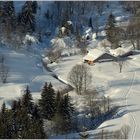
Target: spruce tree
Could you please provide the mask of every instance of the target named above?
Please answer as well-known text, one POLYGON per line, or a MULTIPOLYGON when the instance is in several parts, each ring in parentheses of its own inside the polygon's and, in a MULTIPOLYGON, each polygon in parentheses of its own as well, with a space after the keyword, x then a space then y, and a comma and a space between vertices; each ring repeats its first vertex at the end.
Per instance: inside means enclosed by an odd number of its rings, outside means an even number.
POLYGON ((38 13, 37 12, 38 5, 37 1, 33 1, 32 4, 32 9, 34 14, 38 13))
POLYGON ((12 115, 12 138, 16 138, 17 136, 17 118, 18 120, 17 116, 18 118, 17 113, 17 102, 18 101, 14 100, 11 107, 12 115))
POLYGON ((51 120, 51 119, 54 115, 55 109, 55 92, 53 88, 51 82, 48 86, 47 83, 45 83, 45 84, 42 91, 41 95, 41 99, 39 100, 40 110, 43 118, 51 120))
POLYGON ((5 1, 3 2, 2 2, 0 10, 1 10, 0 13, 1 16, 0 17, 2 29, 3 34, 1 35, 5 38, 9 40, 7 40, 8 42, 11 38, 11 32, 12 34, 15 29, 16 25, 16 21, 15 10, 13 1, 5 1))
POLYGON ((60 102, 62 97, 61 96, 60 92, 58 91, 56 95, 55 104, 56 108, 56 112, 59 111, 60 102))
POLYGON ((43 121, 40 117, 39 112, 37 105, 33 106, 34 109, 32 114, 35 116, 32 116, 29 112, 28 114, 27 107, 28 109, 28 104, 22 104, 23 102, 19 100, 20 101, 13 101, 11 108, 12 109, 6 109, 5 104, 6 103, 3 103, 0 114, 0 138, 15 139, 19 138, 28 139, 40 139, 45 138, 45 135, 43 127, 43 121))
POLYGON ((0 119, 0 125, 1 123, 0 127, 1 125, 0 130, 0 138, 6 138, 7 134, 6 136, 6 110, 5 103, 3 103, 1 108, 0 119))
POLYGON ((3 3, 4 2, 0 1, 0 23, 2 18, 3 12, 3 3))
POLYGON ((111 13, 108 18, 107 23, 105 28, 106 32, 107 39, 112 43, 112 48, 117 48, 119 45, 119 41, 117 35, 117 26, 116 28, 115 23, 116 23, 114 15, 111 13))
POLYGON ((24 27, 24 31, 25 33, 28 32, 34 32, 35 30, 35 14, 33 14, 37 11, 35 11, 36 9, 33 5, 33 1, 26 1, 22 8, 22 12, 19 14, 18 20, 20 24, 24 27))
POLYGON ((70 131, 72 127, 72 117, 74 112, 74 108, 72 103, 71 103, 69 95, 64 95, 63 98, 60 94, 60 92, 58 92, 56 98, 56 110, 55 115, 53 119, 54 123, 55 121, 56 129, 55 127, 56 133, 66 133, 70 131))
POLYGON ((12 130, 11 116, 11 112, 9 111, 8 113, 6 106, 4 102, 2 105, 0 119, 1 123, 0 121, 1 125, 2 129, 1 128, 2 132, 0 132, 0 137, 4 139, 7 139, 5 138, 10 139, 12 135, 11 128, 12 130))
POLYGON ((45 135, 43 127, 43 121, 40 114, 39 108, 37 104, 35 104, 34 107, 33 113, 32 122, 34 126, 32 129, 33 132, 32 132, 34 135, 33 139, 34 138, 41 138, 39 139, 45 138, 45 135))
POLYGON ((92 28, 93 29, 92 21, 92 17, 90 17, 89 20, 88 26, 92 28))
POLYGON ((55 122, 55 128, 54 129, 56 134, 58 134, 62 133, 62 128, 64 123, 62 122, 64 122, 63 118, 62 109, 61 111, 62 107, 61 103, 62 101, 62 97, 60 92, 58 91, 56 95, 55 103, 56 109, 55 110, 55 114, 52 120, 55 122))
POLYGON ((72 116, 74 112, 74 108, 72 103, 71 103, 69 95, 68 94, 64 96, 62 101, 61 102, 61 112, 63 116, 64 125, 63 126, 63 131, 67 132, 71 129, 72 119, 71 121, 72 117, 72 116))
POLYGON ((12 25, 13 27, 15 23, 15 18, 16 18, 15 14, 15 10, 13 1, 4 1, 3 6, 3 10, 4 14, 3 12, 4 22, 7 22, 7 19, 12 25))
POLYGON ((24 90, 24 95, 22 97, 22 106, 28 111, 26 112, 32 114, 33 107, 33 103, 32 99, 33 101, 32 97, 29 87, 30 86, 27 86, 25 92, 24 90))

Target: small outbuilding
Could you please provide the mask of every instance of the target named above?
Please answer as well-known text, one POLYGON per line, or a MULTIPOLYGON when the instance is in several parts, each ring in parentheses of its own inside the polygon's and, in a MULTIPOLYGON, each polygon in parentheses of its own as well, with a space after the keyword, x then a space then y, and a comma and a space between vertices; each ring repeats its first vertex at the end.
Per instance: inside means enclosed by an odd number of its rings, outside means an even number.
POLYGON ((93 50, 89 50, 87 55, 84 57, 83 58, 84 63, 92 64, 97 62, 101 62, 114 61, 118 59, 114 56, 108 53, 102 51, 98 49, 91 49, 93 50))
POLYGON ((133 52, 131 47, 127 48, 119 47, 118 48, 114 50, 110 50, 110 54, 111 54, 117 57, 127 57, 134 54, 133 53, 133 52))

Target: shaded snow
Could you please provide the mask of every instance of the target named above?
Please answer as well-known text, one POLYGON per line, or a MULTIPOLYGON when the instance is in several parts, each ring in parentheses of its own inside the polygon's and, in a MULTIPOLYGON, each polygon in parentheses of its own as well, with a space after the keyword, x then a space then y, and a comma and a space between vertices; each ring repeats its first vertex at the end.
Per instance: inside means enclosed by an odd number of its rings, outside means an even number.
POLYGON ((3 101, 4 100, 15 99, 21 96, 26 86, 29 85, 31 92, 37 96, 35 97, 39 97, 42 87, 43 86, 45 82, 51 82, 54 86, 55 89, 58 90, 62 89, 66 87, 66 85, 62 83, 53 77, 51 73, 45 70, 41 64, 41 58, 39 61, 39 59, 36 55, 28 53, 26 55, 22 53, 13 51, 6 49, 1 49, 1 53, 4 54, 5 58, 6 58, 5 61, 6 64, 9 68, 9 72, 6 84, 0 84, 0 107, 3 101))

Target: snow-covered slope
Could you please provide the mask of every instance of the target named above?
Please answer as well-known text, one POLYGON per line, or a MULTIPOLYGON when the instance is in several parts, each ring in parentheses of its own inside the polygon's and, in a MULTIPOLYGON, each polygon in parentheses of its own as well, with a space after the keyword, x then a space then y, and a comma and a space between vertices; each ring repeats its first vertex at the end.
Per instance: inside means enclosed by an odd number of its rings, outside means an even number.
POLYGON ((22 53, 0 48, 0 53, 4 55, 5 57, 5 64, 8 66, 9 70, 8 78, 7 79, 7 83, 3 84, 1 82, 0 87, 0 107, 4 99, 7 103, 7 100, 15 99, 21 96, 22 93, 23 95, 23 91, 25 88, 28 84, 34 97, 38 98, 39 96, 40 98, 40 93, 41 89, 45 82, 52 82, 53 85, 56 90, 65 88, 65 84, 62 83, 53 77, 50 72, 46 71, 46 69, 44 69, 41 63, 41 61, 38 57, 38 56, 28 53, 24 54, 22 53))
MULTIPOLYGON (((130 57, 133 59, 128 59, 125 64, 124 64, 122 73, 119 73, 119 67, 117 63, 113 62, 96 63, 95 65, 88 66, 91 70, 93 77, 93 82, 91 87, 94 88, 95 86, 98 91, 106 96, 108 96, 113 100, 112 104, 121 106, 120 110, 114 119, 105 122, 98 128, 103 128, 108 130, 115 129, 119 129, 124 125, 130 126, 131 130, 129 136, 131 138, 139 138, 140 136, 138 132, 139 132, 140 125, 139 127, 139 121, 140 109, 139 111, 140 105, 140 101, 139 103, 140 98, 139 93, 138 95, 140 89, 139 85, 140 77, 139 78, 140 72, 140 68, 139 70, 140 64, 139 59, 140 55, 136 55, 130 57)), ((82 56, 73 56, 62 59, 60 63, 56 65, 50 65, 50 66, 55 73, 61 78, 66 81, 67 81, 67 76, 72 67, 76 64, 82 63, 82 56)), ((79 106, 79 110, 80 108, 82 106, 79 106)), ((75 97, 76 99, 76 94, 75 97)))
MULTIPOLYGON (((140 54, 130 57, 132 58, 125 63, 123 67, 122 73, 119 73, 119 67, 117 63, 113 62, 96 63, 95 65, 89 65, 93 78, 91 88, 95 88, 101 94, 108 96, 113 100, 112 105, 120 105, 121 107, 118 113, 115 118, 107 121, 100 125, 97 130, 105 129, 108 130, 115 130, 120 129, 123 125, 127 125, 131 127, 131 130, 129 136, 131 139, 140 137, 139 133, 140 129, 139 117, 140 115, 140 101, 139 103, 140 98, 139 94, 140 86, 139 88, 140 80, 140 54)), ((6 64, 9 68, 9 75, 6 83, 4 84, 0 83, 0 107, 3 101, 5 101, 9 108, 10 100, 18 98, 22 95, 26 85, 29 85, 34 98, 36 99, 40 98, 40 92, 42 87, 45 82, 52 82, 56 90, 62 90, 66 85, 53 77, 51 72, 49 72, 45 69, 43 67, 41 63, 41 59, 39 56, 26 52, 22 53, 14 51, 8 49, 4 49, 0 48, 0 52, 5 55, 6 60, 6 64)), ((54 63, 48 65, 58 77, 58 78, 67 83, 67 77, 72 67, 76 64, 82 63, 83 59, 83 55, 75 55, 73 56, 65 57, 58 63, 54 63)), ((118 5, 118 2, 112 2, 109 8, 106 8, 102 15, 100 16, 99 21, 99 36, 105 36, 104 27, 108 16, 111 12, 116 16, 117 25, 123 25, 128 19, 127 13, 124 13, 120 5, 118 5)), ((39 1, 38 3, 41 8, 38 12, 36 16, 37 22, 38 27, 42 28, 44 32, 50 28, 46 24, 46 19, 44 18, 44 14, 50 6, 52 2, 39 1)), ((73 92, 68 93, 75 99, 79 99, 77 103, 77 107, 82 113, 82 107, 85 107, 82 103, 82 99, 73 92)), ((68 134, 70 135, 55 137, 56 138, 79 138, 79 134, 68 134)), ((99 40, 91 41, 89 45, 90 48, 99 47, 103 47, 98 45, 99 40)), ((15 2, 16 9, 16 13, 19 13, 24 2, 15 2)), ((42 44, 36 44, 39 46, 45 46, 53 38, 46 38, 42 44)), ((94 131, 92 130, 88 132, 92 139, 94 131)))

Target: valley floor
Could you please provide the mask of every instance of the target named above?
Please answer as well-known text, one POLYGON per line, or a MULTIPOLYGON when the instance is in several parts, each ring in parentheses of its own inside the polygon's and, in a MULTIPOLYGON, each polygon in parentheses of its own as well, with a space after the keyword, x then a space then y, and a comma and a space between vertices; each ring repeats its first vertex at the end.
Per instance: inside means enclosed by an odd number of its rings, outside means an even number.
MULTIPOLYGON (((140 76, 140 62, 138 61, 140 57, 140 55, 136 55, 129 57, 132 59, 128 59, 126 63, 124 64, 122 73, 119 73, 119 66, 115 62, 111 62, 97 63, 94 65, 89 66, 91 70, 93 77, 91 88, 96 88, 100 94, 104 94, 105 96, 109 96, 113 102, 112 103, 112 104, 121 106, 121 107, 116 115, 113 119, 107 121, 100 125, 96 131, 89 131, 88 133, 90 134, 90 138, 93 138, 93 134, 97 131, 101 131, 102 129, 112 131, 118 130, 123 126, 129 126, 130 128, 129 138, 134 139, 138 138, 140 137, 139 133, 140 129, 139 121, 140 111, 140 97, 139 92, 140 88, 139 84, 140 80, 139 74, 140 76)), ((62 59, 58 64, 50 64, 49 66, 59 77, 65 81, 67 81, 67 76, 73 65, 77 64, 82 63, 82 56, 73 56, 62 59)), ((77 134, 71 134, 66 137, 73 138, 77 138, 80 136, 77 134)), ((78 96, 72 93, 68 93, 70 95, 78 100, 78 96)), ((83 107, 81 102, 79 102, 79 110, 83 107)), ((65 138, 65 136, 60 136, 60 138, 65 138)))
MULTIPOLYGON (((111 62, 97 63, 94 65, 90 65, 89 67, 91 71, 93 76, 92 81, 92 85, 89 87, 92 89, 96 88, 99 93, 110 97, 112 101, 112 104, 121 106, 117 114, 113 119, 106 121, 99 126, 96 130, 92 130, 88 132, 92 138, 94 133, 103 129, 112 131, 120 129, 122 126, 126 125, 130 126, 129 138, 134 139, 140 137, 139 133, 140 129, 139 117, 140 115, 140 96, 139 92, 140 88, 140 64, 139 60, 140 58, 140 54, 134 55, 129 58, 123 67, 122 73, 119 73, 119 66, 115 62, 111 62)), ((40 98, 40 92, 44 82, 52 82, 56 90, 60 90, 65 88, 66 84, 62 83, 57 79, 53 77, 53 73, 46 71, 41 64, 39 58, 35 55, 26 55, 14 51, 6 50, 0 50, 5 56, 5 61, 9 68, 9 76, 5 85, 1 83, 0 88, 0 104, 4 101, 9 105, 11 100, 19 98, 21 96, 26 85, 30 86, 34 99, 40 98)), ((58 63, 49 64, 48 66, 58 77, 58 78, 67 83, 67 76, 71 69, 75 64, 81 64, 83 56, 79 55, 74 55, 76 56, 65 57, 58 63)), ((74 92, 69 92, 69 95, 75 100, 77 105, 77 109, 81 110, 85 107, 83 102, 81 98, 74 92)), ((66 137, 75 138, 79 137, 79 134, 70 134, 66 137)), ((66 136, 60 136, 61 139, 66 136)), ((59 136, 56 137, 59 138, 59 136)))

